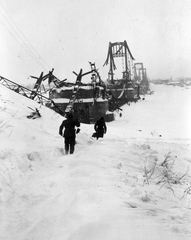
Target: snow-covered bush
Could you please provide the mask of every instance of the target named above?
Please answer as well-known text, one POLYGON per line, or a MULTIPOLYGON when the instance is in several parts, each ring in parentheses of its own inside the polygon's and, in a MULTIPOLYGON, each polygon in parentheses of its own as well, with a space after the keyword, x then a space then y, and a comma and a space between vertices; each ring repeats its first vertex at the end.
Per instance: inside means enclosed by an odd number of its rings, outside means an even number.
MULTIPOLYGON (((181 184, 181 185, 185 184, 185 179, 187 175, 187 173, 177 172, 177 169, 175 169, 175 159, 172 155, 172 151, 169 151, 164 157, 164 161, 163 159, 161 163, 155 156, 149 155, 151 156, 147 157, 144 165, 144 180, 143 184, 149 184, 150 182, 154 182, 155 184, 160 185, 160 189, 165 186, 172 191, 175 196, 175 194, 173 185, 177 184, 181 184)), ((185 196, 189 194, 191 194, 191 187, 188 187, 184 192, 185 196)))

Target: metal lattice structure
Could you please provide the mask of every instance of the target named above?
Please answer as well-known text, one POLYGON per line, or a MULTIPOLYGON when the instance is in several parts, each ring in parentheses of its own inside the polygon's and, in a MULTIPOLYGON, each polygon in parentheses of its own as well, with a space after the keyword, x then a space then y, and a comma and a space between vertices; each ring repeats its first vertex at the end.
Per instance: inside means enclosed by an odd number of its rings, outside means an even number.
POLYGON ((148 80, 146 68, 143 67, 143 63, 135 63, 134 66, 134 75, 136 83, 140 85, 140 89, 141 93, 145 93, 144 94, 149 90, 149 82, 148 80))
POLYGON ((82 68, 79 73, 80 74, 78 74, 74 72, 73 72, 76 76, 77 74, 76 82, 73 89, 71 97, 69 101, 69 103, 65 110, 65 113, 72 112, 73 110, 73 106, 77 97, 77 95, 79 88, 81 84, 81 81, 82 77, 88 74, 92 73, 92 71, 87 72, 83 74, 82 73, 82 68))
MULTIPOLYGON (((0 83, 9 89, 19 94, 32 100, 36 101, 40 104, 44 105, 52 109, 52 106, 54 106, 56 111, 63 116, 64 114, 56 105, 53 100, 50 99, 37 92, 38 91, 31 90, 16 83, 12 81, 1 76, 0 77, 0 83)), ((42 80, 42 79, 43 78, 39 79, 42 80)), ((38 84, 40 82, 39 80, 38 84)))
POLYGON ((139 84, 144 78, 144 72, 143 63, 135 63, 134 66, 134 75, 135 79, 139 84))
POLYGON ((118 42, 112 43, 110 41, 108 51, 107 58, 103 66, 108 64, 109 62, 110 68, 108 74, 108 78, 112 83, 114 80, 114 72, 117 68, 115 63, 114 58, 118 58, 119 57, 124 58, 125 62, 124 63, 124 68, 125 68, 123 72, 122 79, 126 80, 130 80, 132 78, 133 72, 133 60, 135 60, 128 46, 126 41, 122 42, 118 42))

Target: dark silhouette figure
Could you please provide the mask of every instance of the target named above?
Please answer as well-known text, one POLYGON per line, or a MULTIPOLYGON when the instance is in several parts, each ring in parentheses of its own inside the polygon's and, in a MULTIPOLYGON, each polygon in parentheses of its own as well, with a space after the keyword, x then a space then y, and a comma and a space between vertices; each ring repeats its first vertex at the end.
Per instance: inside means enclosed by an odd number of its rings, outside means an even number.
MULTIPOLYGON (((69 113, 66 120, 64 120, 60 126, 59 130, 59 134, 64 137, 65 141, 65 152, 67 155, 69 151, 71 155, 72 153, 73 155, 75 144, 76 132, 75 127, 80 127, 80 123, 77 119, 75 120, 73 119, 73 115, 70 113, 69 113), (62 133, 63 129, 65 127, 64 134, 62 133)), ((77 129, 77 134, 79 131, 79 129, 77 129)))
POLYGON ((94 126, 95 132, 96 130, 96 135, 95 135, 97 139, 99 138, 103 138, 104 134, 106 133, 107 129, 104 118, 102 117, 98 120, 97 120, 94 126))

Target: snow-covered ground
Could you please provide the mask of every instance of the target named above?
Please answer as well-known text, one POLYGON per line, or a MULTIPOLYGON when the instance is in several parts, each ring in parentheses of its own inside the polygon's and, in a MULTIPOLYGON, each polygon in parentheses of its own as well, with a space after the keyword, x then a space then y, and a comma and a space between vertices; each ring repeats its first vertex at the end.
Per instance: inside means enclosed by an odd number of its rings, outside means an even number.
POLYGON ((54 112, 38 104, 11 91, 0 85, 0 239, 5 240, 125 240, 183 240, 191 239, 191 123, 191 89, 169 86, 152 85, 151 89, 155 91, 153 95, 145 96, 145 100, 123 106, 123 117, 116 116, 116 120, 107 124, 108 131, 104 138, 97 140, 91 137, 93 131, 93 125, 81 124, 81 130, 77 137, 77 144, 74 155, 63 155, 63 140, 58 133, 58 129, 62 121, 62 117, 54 112), (36 119, 29 119, 25 117, 32 112, 28 107, 38 107, 43 117, 36 119))

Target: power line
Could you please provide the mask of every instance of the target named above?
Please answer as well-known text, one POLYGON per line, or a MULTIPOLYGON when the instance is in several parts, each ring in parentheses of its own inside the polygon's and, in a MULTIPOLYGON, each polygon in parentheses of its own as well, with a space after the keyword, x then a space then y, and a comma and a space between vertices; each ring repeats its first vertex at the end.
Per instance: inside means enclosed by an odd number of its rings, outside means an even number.
POLYGON ((6 26, 2 21, 0 21, 4 26, 7 30, 13 37, 21 46, 24 50, 25 49, 26 52, 40 65, 41 65, 42 68, 45 69, 43 65, 37 60, 39 59, 35 59, 37 58, 32 55, 34 54, 30 54, 32 53, 23 45, 22 45, 14 35, 6 26))
POLYGON ((27 52, 39 65, 45 69, 44 65, 40 62, 28 47, 24 41, 23 43, 23 41, 19 35, 11 25, 6 18, 2 13, 1 11, 1 13, 5 19, 8 23, 9 25, 20 40, 24 45, 22 45, 14 35, 7 27, 1 20, 1 22, 7 30, 16 40, 27 52))
POLYGON ((25 36, 21 31, 14 21, 13 20, 9 14, 1 3, 0 4, 3 8, 4 10, 7 14, 10 19, 18 30, 23 37, 34 51, 40 58, 45 64, 50 70, 50 66, 47 65, 47 64, 37 51, 35 49, 25 36))
MULTIPOLYGON (((24 41, 22 39, 19 34, 18 34, 14 28, 2 12, 1 13, 2 15, 9 25, 13 30, 14 32, 18 37, 24 45, 25 46, 21 45, 21 44, 9 30, 5 25, 5 24, 1 22, 4 26, 9 32, 19 43, 27 52, 39 65, 45 69, 46 68, 39 60, 34 54, 24 41)), ((23 37, 28 44, 38 56, 45 64, 48 68, 49 70, 50 68, 38 53, 30 43, 18 27, 9 15, 8 13, 1 3, 0 4, 11 20, 19 32, 23 37)))

